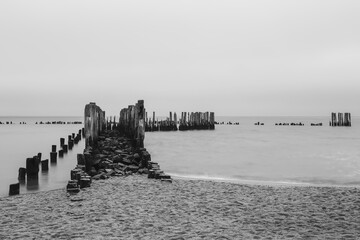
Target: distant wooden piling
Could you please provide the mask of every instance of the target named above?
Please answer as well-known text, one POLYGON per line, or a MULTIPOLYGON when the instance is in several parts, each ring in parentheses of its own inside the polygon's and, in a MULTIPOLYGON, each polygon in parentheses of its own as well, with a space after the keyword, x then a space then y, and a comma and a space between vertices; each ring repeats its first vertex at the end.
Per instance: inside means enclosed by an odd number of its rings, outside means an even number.
POLYGON ((152 121, 148 120, 145 122, 146 126, 146 131, 167 131, 188 130, 215 129, 215 114, 212 112, 191 112, 193 113, 183 112, 181 114, 181 118, 178 120, 176 112, 169 112, 169 116, 164 120, 160 120, 155 121, 155 112, 153 112, 153 117, 152 121))
POLYGON ((52 152, 56 152, 57 150, 57 146, 56 145, 52 145, 52 152))
POLYGON ((339 113, 337 114, 333 112, 332 114, 331 112, 331 118, 329 124, 331 126, 345 126, 350 127, 351 125, 351 114, 349 113, 339 113))
POLYGON ((186 130, 204 130, 211 129, 209 130, 215 129, 215 116, 214 112, 193 112, 189 113, 185 112, 182 112, 180 121, 179 130, 183 131, 186 130))

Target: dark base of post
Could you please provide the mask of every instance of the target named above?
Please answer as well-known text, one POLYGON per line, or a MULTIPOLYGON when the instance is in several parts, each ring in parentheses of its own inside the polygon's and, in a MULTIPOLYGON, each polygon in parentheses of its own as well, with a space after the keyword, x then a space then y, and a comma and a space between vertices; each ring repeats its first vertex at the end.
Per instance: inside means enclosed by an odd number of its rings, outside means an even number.
POLYGON ((41 168, 43 172, 48 171, 49 167, 49 160, 47 159, 42 161, 41 162, 41 168))
POLYGON ((21 168, 23 167, 19 168, 19 172, 18 179, 20 181, 25 181, 26 173, 26 168, 21 168))
POLYGON ((52 152, 51 151, 50 156, 51 163, 56 163, 57 161, 57 152, 52 152))
POLYGON ((63 150, 59 150, 59 151, 58 155, 59 153, 59 158, 63 158, 64 153, 63 150))

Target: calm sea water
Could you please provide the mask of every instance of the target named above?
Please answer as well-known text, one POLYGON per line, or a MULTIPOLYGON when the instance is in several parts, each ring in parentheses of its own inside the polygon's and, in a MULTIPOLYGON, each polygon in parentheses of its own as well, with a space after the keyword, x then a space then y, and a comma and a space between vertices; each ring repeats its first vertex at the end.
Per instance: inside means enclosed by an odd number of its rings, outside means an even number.
MULTIPOLYGON (((42 160, 46 159, 50 159, 51 145, 57 145, 57 150, 60 150, 60 138, 63 137, 67 140, 67 136, 78 132, 83 126, 82 124, 50 125, 36 125, 35 122, 60 121, 83 121, 83 117, 0 117, 0 122, 13 121, 14 125, 0 125, 0 196, 4 196, 8 195, 9 185, 18 182, 18 169, 21 167, 26 167, 26 158, 36 156, 40 151, 42 154, 42 160), (20 125, 19 122, 27 122, 27 125, 20 125)), ((34 185, 26 184, 21 185, 20 193, 30 192, 54 189, 65 187, 67 182, 70 178, 70 170, 76 166, 77 160, 77 153, 82 153, 84 148, 84 141, 82 140, 77 145, 62 158, 58 158, 57 163, 49 165, 49 171, 46 173, 39 172, 39 183, 34 185)))
MULTIPOLYGON (((275 183, 330 185, 360 185, 360 118, 353 117, 353 127, 328 127, 328 117, 217 117, 216 121, 226 121, 239 122, 239 125, 217 125, 215 131, 207 130, 176 132, 160 132, 146 133, 145 144, 154 161, 159 163, 164 171, 174 176, 190 178, 215 179, 252 183, 275 183), (274 126, 279 122, 302 122, 306 126, 274 126), (310 126, 311 122, 315 123, 322 122, 323 126, 310 126), (254 122, 263 122, 265 126, 255 126, 254 122)), ((83 125, 34 125, 37 121, 83 121, 82 117, 17 117, 0 117, 0 121, 14 121, 15 125, 0 125, 0 196, 8 195, 9 185, 18 181, 18 168, 26 166, 26 158, 34 156, 40 151, 43 155, 43 159, 50 158, 51 145, 55 145, 59 148, 59 139, 79 130, 83 125), (19 121, 26 121, 28 125, 20 125, 19 121)), ((76 153, 83 153, 84 145, 83 139, 73 150, 57 161, 57 165, 50 165, 49 173, 39 173, 39 184, 35 186, 21 185, 21 193, 61 188, 65 186, 70 177, 70 171, 76 164, 76 153)))
POLYGON ((330 185, 360 185, 360 119, 356 117, 352 119, 353 127, 329 127, 329 117, 217 117, 216 121, 226 121, 239 122, 239 125, 217 125, 214 131, 207 130, 176 132, 155 132, 146 134, 146 146, 152 156, 152 160, 159 163, 164 171, 175 176, 208 179, 218 179, 252 183, 276 183, 330 185), (274 126, 280 122, 302 122, 306 126, 274 126), (310 123, 318 123, 323 122, 323 126, 310 126, 310 123), (263 122, 265 126, 255 126, 254 122, 263 122))

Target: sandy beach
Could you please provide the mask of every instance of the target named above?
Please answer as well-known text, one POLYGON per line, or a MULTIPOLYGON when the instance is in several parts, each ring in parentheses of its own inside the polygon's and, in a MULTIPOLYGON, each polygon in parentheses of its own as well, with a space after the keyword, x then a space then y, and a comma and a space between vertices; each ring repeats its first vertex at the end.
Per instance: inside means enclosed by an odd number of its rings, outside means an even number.
POLYGON ((359 188, 270 186, 245 185, 211 181, 174 179, 172 184, 148 178, 144 175, 132 175, 125 177, 115 177, 105 180, 94 181, 91 187, 83 190, 78 195, 68 195, 65 189, 1 198, 0 203, 1 224, 0 229, 0 239, 360 239, 360 192, 359 188))

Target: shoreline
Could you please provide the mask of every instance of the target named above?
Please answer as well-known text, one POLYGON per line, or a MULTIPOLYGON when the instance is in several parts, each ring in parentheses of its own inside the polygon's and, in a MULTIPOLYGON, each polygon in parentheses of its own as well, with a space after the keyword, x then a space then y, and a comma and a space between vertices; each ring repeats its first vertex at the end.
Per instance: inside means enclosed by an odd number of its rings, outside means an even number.
POLYGON ((326 184, 319 184, 299 182, 279 181, 254 180, 246 179, 240 179, 220 177, 211 177, 190 175, 186 176, 176 174, 169 172, 169 173, 174 179, 191 180, 197 180, 210 181, 230 183, 234 184, 247 185, 271 186, 292 187, 324 187, 347 188, 360 188, 360 185, 356 185, 326 184))
POLYGON ((305 238, 336 239, 343 238, 354 239, 360 237, 360 188, 274 186, 237 184, 202 180, 187 180, 174 178, 173 183, 161 182, 143 175, 134 174, 124 177, 119 176, 93 182, 91 188, 85 188, 76 195, 67 194, 65 188, 47 191, 0 198, 0 213, 2 217, 0 228, 0 238, 5 239, 17 238, 22 239, 40 238, 45 239, 55 238, 60 239, 194 239, 274 239, 305 238))
MULTIPOLYGON (((288 182, 266 181, 256 180, 234 179, 230 179, 218 177, 211 177, 191 176, 186 176, 178 175, 173 173, 169 173, 173 179, 187 181, 206 181, 220 183, 226 183, 238 185, 260 186, 279 187, 289 188, 296 187, 303 188, 307 187, 330 188, 353 188, 360 189, 360 185, 340 185, 320 184, 302 183, 288 182)), ((66 180, 63 187, 52 189, 46 189, 42 190, 40 189, 36 191, 28 191, 20 194, 20 195, 35 194, 43 192, 48 192, 60 190, 66 190, 66 180)), ((0 197, 0 201, 2 198, 10 198, 14 196, 5 195, 0 197)))

